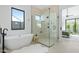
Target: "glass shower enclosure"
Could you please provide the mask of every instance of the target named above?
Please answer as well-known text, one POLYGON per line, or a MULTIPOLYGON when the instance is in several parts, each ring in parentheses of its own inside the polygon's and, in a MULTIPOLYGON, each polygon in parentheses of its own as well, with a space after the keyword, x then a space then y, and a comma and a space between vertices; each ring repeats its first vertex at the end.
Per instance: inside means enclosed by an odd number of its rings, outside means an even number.
POLYGON ((42 6, 43 5, 39 6, 32 6, 32 33, 36 35, 37 34, 39 38, 38 42, 48 47, 51 47, 52 46, 57 42, 58 38, 59 31, 58 28, 58 20, 59 22, 58 17, 58 6, 54 5, 55 6, 46 6, 48 5, 44 6, 46 5, 42 6))

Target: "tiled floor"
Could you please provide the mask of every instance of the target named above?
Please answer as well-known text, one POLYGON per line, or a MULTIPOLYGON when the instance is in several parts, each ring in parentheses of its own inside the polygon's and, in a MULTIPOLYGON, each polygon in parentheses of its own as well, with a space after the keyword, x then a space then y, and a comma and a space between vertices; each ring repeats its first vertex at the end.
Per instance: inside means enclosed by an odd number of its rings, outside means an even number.
POLYGON ((12 53, 16 52, 14 53, 32 53, 30 52, 35 53, 48 53, 46 52, 51 53, 79 53, 79 38, 77 37, 73 37, 73 36, 69 38, 63 38, 53 46, 54 47, 49 48, 40 44, 33 44, 28 47, 25 47, 20 50, 16 50, 12 52, 12 53))
POLYGON ((63 38, 63 39, 59 41, 56 45, 50 48, 49 47, 49 52, 52 53, 79 53, 79 40, 78 40, 73 39, 72 41, 70 37, 69 41, 67 38, 63 38))
POLYGON ((12 51, 12 53, 47 53, 48 52, 48 48, 49 47, 43 46, 40 44, 35 44, 28 47, 25 47, 18 50, 12 51))
MULTIPOLYGON (((37 51, 41 51, 42 53, 44 53, 48 51, 48 53, 79 53, 79 40, 71 39, 71 38, 62 38, 63 39, 56 43, 53 47, 49 48, 42 45, 39 46, 39 45, 32 46, 30 47, 31 51, 29 50, 30 52, 33 52, 33 53, 36 51, 37 52, 37 51), (33 50, 32 50, 33 49, 33 50)), ((26 48, 24 49, 25 50, 26 48)), ((78 39, 78 38, 77 38, 78 39)), ((39 52, 38 52, 39 53, 39 52)))

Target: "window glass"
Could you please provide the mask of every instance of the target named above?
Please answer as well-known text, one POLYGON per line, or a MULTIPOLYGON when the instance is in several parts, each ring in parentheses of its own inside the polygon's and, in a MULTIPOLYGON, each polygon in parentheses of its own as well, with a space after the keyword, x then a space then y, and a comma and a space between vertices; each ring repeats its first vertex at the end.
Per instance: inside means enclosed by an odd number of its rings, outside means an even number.
POLYGON ((12 20, 11 23, 12 27, 11 25, 12 30, 21 30, 25 28, 25 22, 24 24, 25 20, 25 14, 24 16, 25 12, 24 11, 16 8, 14 8, 12 6, 11 11, 12 15, 11 13, 12 20))

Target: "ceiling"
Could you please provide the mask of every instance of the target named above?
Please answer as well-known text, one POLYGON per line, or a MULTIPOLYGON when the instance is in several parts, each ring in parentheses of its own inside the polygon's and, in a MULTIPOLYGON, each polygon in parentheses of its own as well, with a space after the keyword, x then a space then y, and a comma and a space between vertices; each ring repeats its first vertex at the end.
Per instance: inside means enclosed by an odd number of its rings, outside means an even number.
POLYGON ((58 5, 33 5, 32 8, 32 13, 42 13, 50 10, 48 9, 51 8, 52 10, 58 5))
POLYGON ((77 5, 60 5, 60 8, 65 9, 76 6, 77 5))
POLYGON ((59 9, 56 9, 56 7, 58 8, 58 7, 62 9, 66 9, 70 7, 73 7, 77 5, 32 5, 32 14, 41 14, 45 12, 48 12, 50 7, 52 11, 54 10, 55 11, 59 9), (57 6, 59 6, 57 7, 57 6))

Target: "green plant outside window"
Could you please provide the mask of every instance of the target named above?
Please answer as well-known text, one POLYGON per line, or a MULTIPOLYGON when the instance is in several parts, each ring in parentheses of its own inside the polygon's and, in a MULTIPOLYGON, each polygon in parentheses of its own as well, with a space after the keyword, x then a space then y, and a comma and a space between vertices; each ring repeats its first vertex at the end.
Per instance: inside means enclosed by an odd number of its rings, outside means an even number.
POLYGON ((70 20, 66 20, 66 31, 72 34, 79 34, 79 20, 75 18, 72 20, 68 19, 70 20))

